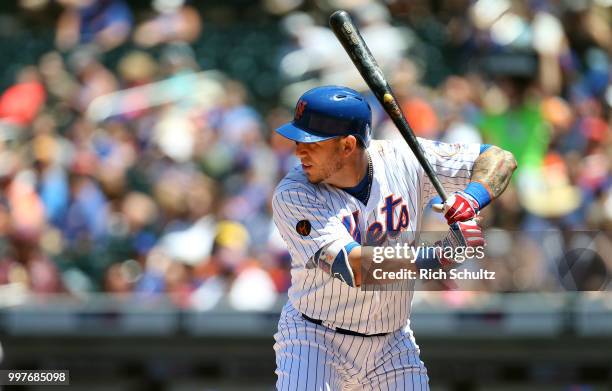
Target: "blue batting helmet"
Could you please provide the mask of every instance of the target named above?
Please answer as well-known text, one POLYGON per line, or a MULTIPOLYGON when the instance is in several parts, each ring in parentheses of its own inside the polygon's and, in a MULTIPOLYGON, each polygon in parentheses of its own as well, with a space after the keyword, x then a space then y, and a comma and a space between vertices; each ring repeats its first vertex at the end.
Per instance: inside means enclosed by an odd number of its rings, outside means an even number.
POLYGON ((371 137, 371 108, 363 96, 353 89, 340 86, 324 86, 312 89, 304 93, 297 102, 293 121, 275 129, 278 133, 289 139, 304 143, 312 143, 322 141, 341 136, 354 135, 364 146, 368 147, 371 137))

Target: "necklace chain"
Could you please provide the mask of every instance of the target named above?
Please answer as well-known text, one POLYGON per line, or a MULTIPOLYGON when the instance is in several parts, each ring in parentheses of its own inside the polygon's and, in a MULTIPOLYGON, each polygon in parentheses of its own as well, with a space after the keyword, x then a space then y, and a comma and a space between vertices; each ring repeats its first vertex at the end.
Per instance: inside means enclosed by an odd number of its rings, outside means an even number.
POLYGON ((371 158, 369 153, 367 153, 368 161, 368 170, 367 174, 368 178, 368 186, 366 198, 365 197, 366 205, 369 200, 373 179, 373 166, 371 158))

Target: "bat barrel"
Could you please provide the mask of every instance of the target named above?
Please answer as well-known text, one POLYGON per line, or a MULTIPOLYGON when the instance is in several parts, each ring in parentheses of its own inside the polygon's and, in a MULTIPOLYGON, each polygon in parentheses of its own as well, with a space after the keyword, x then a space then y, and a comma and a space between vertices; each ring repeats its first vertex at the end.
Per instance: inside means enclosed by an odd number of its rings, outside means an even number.
POLYGON ((357 68, 372 91, 373 91, 380 100, 383 96, 378 96, 379 92, 390 89, 376 61, 352 20, 347 12, 342 9, 333 13, 330 17, 329 23, 332 30, 357 68))
POLYGON ((345 10, 338 10, 330 16, 329 23, 332 30, 369 87, 390 117, 413 152, 441 198, 446 201, 447 194, 421 148, 397 101, 380 68, 351 18, 345 10))

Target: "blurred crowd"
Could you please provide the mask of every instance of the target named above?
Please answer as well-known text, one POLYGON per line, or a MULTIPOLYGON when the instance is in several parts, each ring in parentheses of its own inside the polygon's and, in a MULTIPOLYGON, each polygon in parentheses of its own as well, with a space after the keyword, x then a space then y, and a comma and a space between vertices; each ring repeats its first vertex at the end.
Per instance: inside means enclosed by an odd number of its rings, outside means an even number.
MULTIPOLYGON (((611 166, 612 82, 612 2, 605 0, 558 1, 548 0, 331 1, 265 0, 258 7, 283 29, 283 45, 278 46, 278 74, 283 86, 276 102, 256 102, 247 84, 221 69, 203 69, 192 46, 206 34, 206 15, 194 4, 179 0, 152 0, 147 9, 136 12, 125 0, 20 0, 17 16, 60 6, 52 44, 38 62, 19 68, 12 85, 0 94, 0 296, 61 293, 82 297, 94 292, 148 295, 167 293, 179 306, 204 310, 213 307, 224 297, 237 309, 268 309, 290 285, 288 253, 271 219, 270 198, 279 179, 294 165, 293 144, 272 132, 275 127, 291 119, 294 101, 305 89, 322 84, 344 84, 368 92, 326 24, 327 16, 336 8, 349 10, 388 77, 417 135, 449 142, 491 143, 514 152, 520 169, 505 194, 484 212, 485 226, 494 233, 488 244, 496 267, 505 269, 504 279, 484 288, 507 291, 559 286, 564 273, 560 265, 569 250, 590 248, 604 260, 582 259, 581 263, 600 263, 610 269, 612 214, 611 166), (109 52, 129 47, 113 68, 104 61, 109 52)), ((376 101, 370 98, 375 109, 374 133, 376 138, 398 138, 397 133, 376 101)), ((445 231, 440 216, 428 213, 424 229, 445 231)), ((600 289, 602 283, 591 280, 582 289, 600 289)))

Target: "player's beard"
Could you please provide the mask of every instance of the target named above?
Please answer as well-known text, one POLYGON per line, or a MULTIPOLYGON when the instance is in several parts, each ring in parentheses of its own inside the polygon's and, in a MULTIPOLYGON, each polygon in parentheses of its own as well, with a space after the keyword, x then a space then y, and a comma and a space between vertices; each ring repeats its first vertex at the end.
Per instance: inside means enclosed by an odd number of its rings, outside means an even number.
POLYGON ((327 180, 344 167, 344 162, 340 158, 336 156, 334 160, 330 162, 323 167, 322 167, 320 176, 316 178, 311 178, 313 179, 308 178, 311 183, 316 184, 323 182, 327 180))

